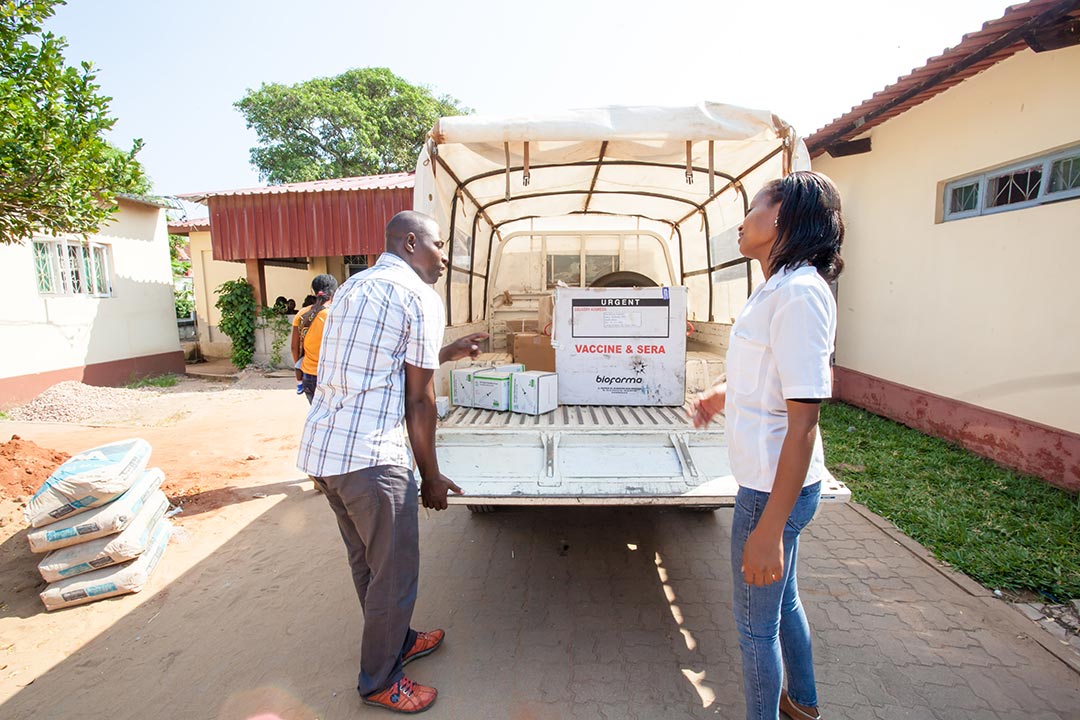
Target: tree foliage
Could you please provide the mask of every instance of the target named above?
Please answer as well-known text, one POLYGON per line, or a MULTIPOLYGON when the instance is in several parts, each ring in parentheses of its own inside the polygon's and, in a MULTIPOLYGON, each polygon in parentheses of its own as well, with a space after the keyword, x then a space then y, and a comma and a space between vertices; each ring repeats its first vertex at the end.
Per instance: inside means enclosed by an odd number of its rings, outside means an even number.
POLYGON ((38 231, 84 235, 94 233, 115 208, 113 192, 140 193, 148 189, 148 183, 134 155, 143 147, 138 139, 128 153, 109 145, 102 135, 116 123, 108 114, 109 97, 102 95, 91 64, 83 61, 78 67, 68 67, 63 56, 66 40, 42 29, 42 24, 64 0, 0 0, 0 243, 20 242, 38 231))
POLYGON ((251 163, 259 170, 260 177, 274 184, 413 170, 426 135, 439 117, 471 113, 450 96, 435 96, 429 88, 411 84, 384 68, 350 69, 335 77, 313 79, 293 85, 263 84, 258 90, 249 90, 235 105, 245 117, 248 126, 257 132, 259 144, 250 150, 251 163))

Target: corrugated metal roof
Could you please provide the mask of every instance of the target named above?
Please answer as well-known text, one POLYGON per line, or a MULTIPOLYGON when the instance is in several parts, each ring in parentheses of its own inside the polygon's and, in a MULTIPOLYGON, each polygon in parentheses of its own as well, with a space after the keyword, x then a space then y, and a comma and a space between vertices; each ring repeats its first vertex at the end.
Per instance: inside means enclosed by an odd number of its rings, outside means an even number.
POLYGON ((198 218, 180 221, 173 221, 168 224, 168 231, 170 234, 187 235, 191 232, 210 231, 210 221, 209 217, 198 218))
POLYGON ((1032 0, 1026 3, 1009 7, 1001 18, 986 22, 979 31, 966 34, 960 43, 938 56, 930 58, 925 65, 904 76, 808 137, 805 142, 813 158, 821 154, 831 145, 851 139, 923 102, 1007 58, 1026 47, 1022 34, 1066 16, 1080 14, 1080 0, 1032 0))
POLYGON ((378 254, 384 250, 384 228, 394 214, 413 207, 412 176, 405 187, 332 190, 213 195, 208 198, 213 255, 216 260, 233 260, 378 254))
POLYGON ((204 202, 211 197, 234 196, 267 195, 290 193, 311 193, 341 191, 354 191, 404 189, 413 189, 415 172, 399 173, 331 179, 248 188, 213 191, 196 192, 177 195, 177 197, 195 202, 204 202))

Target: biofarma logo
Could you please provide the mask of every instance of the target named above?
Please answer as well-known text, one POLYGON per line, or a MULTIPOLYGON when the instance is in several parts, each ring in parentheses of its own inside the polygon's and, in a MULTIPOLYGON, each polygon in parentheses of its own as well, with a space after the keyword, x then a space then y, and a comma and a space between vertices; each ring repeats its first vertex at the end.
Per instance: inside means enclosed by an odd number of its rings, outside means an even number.
POLYGON ((596 378, 596 384, 601 385, 628 384, 639 385, 643 384, 643 377, 616 377, 597 375, 596 378))

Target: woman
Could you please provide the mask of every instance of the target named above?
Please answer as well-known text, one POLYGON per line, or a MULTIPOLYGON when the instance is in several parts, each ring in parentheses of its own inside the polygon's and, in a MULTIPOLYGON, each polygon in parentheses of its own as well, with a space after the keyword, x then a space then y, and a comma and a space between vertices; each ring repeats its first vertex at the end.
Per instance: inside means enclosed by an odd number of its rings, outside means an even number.
POLYGON ((339 282, 331 275, 321 274, 312 279, 312 288, 315 298, 313 304, 294 315, 291 345, 294 366, 297 372, 298 394, 302 392, 311 404, 317 384, 318 361, 326 315, 339 282))
POLYGON ((838 191, 829 179, 814 172, 798 172, 766 185, 754 198, 738 234, 741 255, 759 262, 767 281, 753 292, 733 326, 727 356, 727 382, 701 396, 695 406, 694 425, 705 426, 717 413, 725 411, 732 471, 739 486, 733 520, 731 554, 734 583, 734 608, 742 653, 747 719, 776 720, 780 710, 795 720, 819 719, 809 626, 798 595, 796 569, 799 534, 816 513, 822 480, 828 477, 818 428, 819 402, 831 395, 830 359, 835 338, 836 304, 827 282, 836 278, 844 265, 840 253, 844 232, 838 191), (787 690, 781 687, 786 670, 787 690))

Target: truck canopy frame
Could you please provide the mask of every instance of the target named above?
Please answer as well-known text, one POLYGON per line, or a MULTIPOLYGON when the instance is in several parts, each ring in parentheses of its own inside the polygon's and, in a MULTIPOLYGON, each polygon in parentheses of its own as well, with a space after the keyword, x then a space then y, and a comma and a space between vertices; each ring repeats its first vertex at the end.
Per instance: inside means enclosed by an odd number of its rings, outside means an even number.
POLYGON ((770 112, 705 101, 697 106, 673 107, 616 106, 519 116, 458 116, 439 119, 418 159, 414 208, 435 217, 448 230, 450 269, 440 289, 446 296, 448 323, 457 325, 485 319, 490 301, 495 242, 503 243, 509 233, 522 230, 525 220, 548 230, 575 228, 589 218, 614 216, 649 225, 656 231, 666 230, 676 244, 679 283, 702 283, 694 295, 709 298, 700 318, 714 321, 714 273, 740 264, 746 267, 748 295, 751 288, 750 263, 739 255, 734 235, 754 194, 768 180, 809 166, 809 154, 791 126, 770 112))

